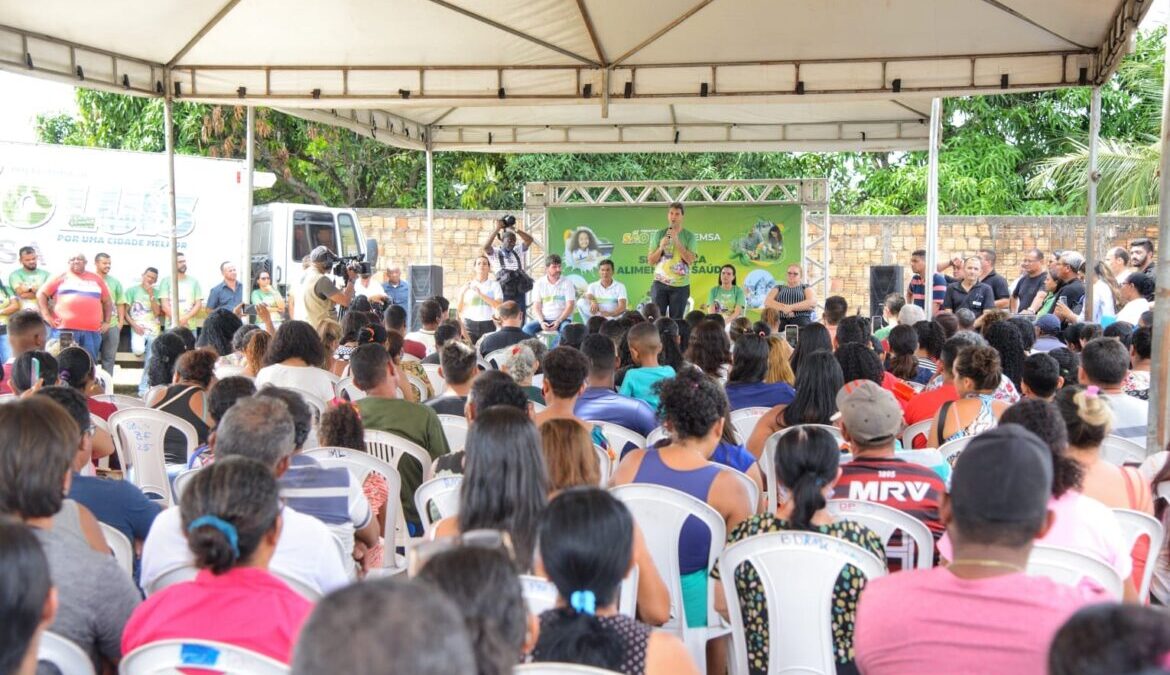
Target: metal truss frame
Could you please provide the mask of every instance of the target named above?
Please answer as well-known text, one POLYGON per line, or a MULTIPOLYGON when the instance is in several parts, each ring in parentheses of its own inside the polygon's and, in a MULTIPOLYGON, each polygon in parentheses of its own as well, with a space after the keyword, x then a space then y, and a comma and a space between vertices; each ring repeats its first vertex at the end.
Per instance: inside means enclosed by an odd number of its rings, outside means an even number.
MULTIPOLYGON (((827 178, 812 179, 762 180, 674 181, 586 182, 542 182, 526 183, 524 193, 524 228, 546 252, 549 239, 547 211, 548 207, 593 207, 658 205, 663 207, 677 201, 689 205, 740 205, 747 204, 798 205, 802 207, 801 228, 801 265, 806 283, 822 289, 819 304, 829 295, 830 267, 829 237, 831 188, 827 178)), ((529 257, 528 268, 534 271, 540 264, 529 257)))

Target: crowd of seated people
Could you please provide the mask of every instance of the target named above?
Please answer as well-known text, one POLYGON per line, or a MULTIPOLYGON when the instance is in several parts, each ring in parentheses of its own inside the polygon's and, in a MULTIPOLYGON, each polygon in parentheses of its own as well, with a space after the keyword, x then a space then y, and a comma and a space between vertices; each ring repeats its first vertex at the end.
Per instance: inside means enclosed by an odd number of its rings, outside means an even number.
POLYGON ((516 302, 497 303, 472 339, 437 298, 422 304, 423 328, 410 333, 401 307, 377 316, 361 304, 317 327, 295 319, 257 328, 218 310, 197 336, 182 328, 155 337, 142 405, 190 423, 195 439, 173 429, 157 442, 158 459, 181 488, 168 503, 117 472, 118 429, 100 428, 119 408, 98 395, 95 360, 83 349, 48 350, 47 328, 34 311, 17 312, 8 323, 14 357, 4 370, 4 389, 15 397, 0 404, 0 615, 0 672, 30 672, 46 630, 76 643, 99 668, 114 668, 130 652, 167 639, 213 640, 273 659, 297 672, 502 674, 527 661, 571 662, 626 673, 726 672, 729 657, 742 650, 750 673, 768 673, 772 643, 792 639, 792 628, 769 625, 768 576, 753 563, 722 569, 710 556, 749 539, 806 533, 835 539, 889 572, 873 580, 849 564, 825 588, 824 617, 804 607, 800 622, 821 626, 838 673, 1033 672, 1130 672, 1163 664, 1170 647, 1170 619, 1138 603, 1170 601, 1170 555, 1128 535, 1115 509, 1166 517, 1154 486, 1170 479, 1166 453, 1154 453, 1142 467, 1113 463, 1117 439, 1143 444, 1148 420, 1150 327, 1099 328, 1051 309, 1032 324, 990 307, 969 321, 960 294, 984 291, 965 284, 951 293, 956 311, 926 320, 919 305, 898 297, 887 300, 888 328, 877 332, 834 296, 827 317, 800 327, 795 346, 775 332, 776 315, 754 323, 701 314, 678 320, 630 311, 563 331, 556 347, 526 336, 516 302), (898 544, 833 506, 840 499, 880 503, 926 525, 936 549, 924 565, 890 553, 898 544), (651 486, 718 514, 720 538, 692 515, 665 552, 656 528, 620 492, 627 485, 651 486), (1033 545, 1061 547, 1102 561, 1118 578, 1119 595, 1088 578, 1071 585, 1025 573, 1033 545), (383 471, 354 469, 344 458, 366 452, 371 432, 383 432, 426 453, 385 458, 383 471), (419 512, 414 494, 433 476, 458 482, 455 513, 419 512), (728 619, 741 612, 743 640, 719 636, 697 651, 681 637, 728 619), (123 534, 135 551, 131 572, 116 564, 100 523, 123 534), (533 612, 527 589, 540 578, 553 590, 551 604, 533 612), (637 581, 627 608, 619 590, 635 569, 637 581), (902 434, 914 422, 929 425, 912 440, 902 434))

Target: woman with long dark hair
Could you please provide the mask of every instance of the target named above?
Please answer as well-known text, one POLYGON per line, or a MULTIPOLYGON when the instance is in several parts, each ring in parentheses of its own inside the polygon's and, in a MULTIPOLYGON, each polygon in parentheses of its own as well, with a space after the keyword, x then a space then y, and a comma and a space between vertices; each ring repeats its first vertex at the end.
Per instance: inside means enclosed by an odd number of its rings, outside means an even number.
POLYGON ((783 382, 766 383, 769 366, 769 346, 766 338, 756 334, 749 333, 742 336, 736 341, 732 357, 732 366, 725 389, 732 411, 747 407, 762 406, 768 407, 790 403, 793 399, 796 393, 790 384, 783 382))
POLYGON ((662 344, 662 350, 659 355, 659 364, 670 366, 677 372, 681 369, 685 362, 681 348, 681 342, 678 324, 674 319, 663 317, 654 322, 658 330, 662 344))
POLYGON ((900 379, 924 385, 931 379, 931 371, 919 365, 919 360, 916 354, 918 347, 918 336, 916 331, 913 327, 904 325, 897 325, 889 332, 888 341, 890 352, 887 358, 887 370, 900 379))
POLYGON ((726 376, 727 369, 731 361, 730 341, 725 330, 718 322, 711 320, 704 320, 698 324, 691 334, 685 359, 711 378, 720 379, 726 376))
POLYGON ((536 539, 536 523, 547 501, 548 482, 539 433, 526 413, 508 406, 494 406, 478 413, 469 431, 465 447, 466 464, 460 495, 460 510, 458 515, 440 520, 433 529, 434 539, 477 529, 494 529, 508 532, 514 545, 517 567, 523 573, 531 568, 536 539))
POLYGON ((826 326, 820 323, 810 323, 801 327, 798 336, 798 341, 791 358, 792 369, 799 378, 802 363, 807 355, 819 351, 825 351, 832 352, 834 348, 832 338, 826 326))
POLYGON ((632 565, 635 529, 633 518, 625 506, 605 491, 595 488, 574 488, 559 495, 550 502, 540 520, 538 537, 540 552, 538 572, 552 581, 558 592, 557 607, 542 614, 538 641, 533 651, 533 660, 574 663, 602 668, 631 675, 681 675, 698 672, 683 644, 674 636, 617 613, 618 588, 632 565))
MULTIPOLYGON (((728 545, 755 535, 783 531, 806 531, 832 536, 860 546, 884 561, 885 556, 883 539, 864 526, 849 520, 837 520, 827 511, 827 503, 840 476, 840 451, 832 434, 822 428, 795 429, 780 438, 772 459, 776 468, 779 497, 776 512, 752 516, 728 533, 728 545)), ((749 674, 762 675, 768 672, 769 630, 768 611, 757 572, 746 562, 735 571, 714 569, 711 576, 718 578, 721 573, 734 573, 745 628, 750 636, 748 643, 749 674)), ((830 617, 838 672, 857 672, 852 663, 853 625, 858 598, 866 581, 854 567, 848 565, 836 579, 830 617)), ((726 615, 727 601, 720 589, 716 591, 716 608, 726 615)), ((812 621, 825 619, 804 617, 812 621)))
POLYGON ((1012 383, 1018 391, 1021 387, 1021 381, 1023 370, 1023 363, 1027 356, 1017 329, 1010 323, 1006 321, 999 321, 990 326, 985 333, 988 344, 999 353, 1002 372, 1012 383))
POLYGON ((243 325, 242 320, 229 310, 220 308, 211 312, 205 320, 196 342, 196 348, 208 347, 212 349, 221 357, 227 356, 233 353, 232 343, 235 332, 243 325))
MULTIPOLYGON (((57 357, 59 382, 78 391, 84 396, 88 411, 106 421, 118 409, 114 404, 96 400, 91 396, 102 393, 100 388, 96 386, 94 361, 87 351, 78 347, 70 347, 60 351, 57 357)), ((112 455, 115 449, 110 433, 96 429, 92 437, 93 458, 98 459, 112 455)))
POLYGON ((152 352, 147 373, 147 383, 149 387, 164 385, 170 385, 173 381, 174 369, 179 357, 189 349, 181 336, 173 331, 167 331, 154 339, 151 348, 152 352))
POLYGON ((831 418, 837 412, 836 395, 844 384, 841 368, 833 354, 827 351, 818 351, 807 356, 804 366, 797 375, 796 394, 791 403, 774 406, 760 418, 747 443, 747 449, 757 458, 761 456, 767 439, 774 433, 788 427, 803 424, 831 424, 831 418))
POLYGON ((322 402, 333 399, 336 377, 324 369, 327 353, 318 332, 306 322, 297 320, 284 322, 274 336, 265 355, 265 366, 258 371, 255 380, 258 389, 267 384, 283 387, 289 387, 316 395, 322 402))

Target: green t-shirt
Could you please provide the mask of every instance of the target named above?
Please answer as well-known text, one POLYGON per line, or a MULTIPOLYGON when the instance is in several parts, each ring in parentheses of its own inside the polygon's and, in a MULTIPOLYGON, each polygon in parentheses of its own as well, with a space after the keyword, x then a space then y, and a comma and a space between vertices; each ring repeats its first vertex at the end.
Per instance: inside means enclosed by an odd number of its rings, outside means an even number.
POLYGON ((127 316, 135 322, 144 326, 147 330, 147 334, 157 335, 161 329, 159 319, 152 309, 152 298, 158 299, 157 288, 148 293, 140 284, 125 291, 123 301, 128 305, 127 316))
MULTIPOLYGON (((400 399, 369 397, 356 401, 365 429, 390 432, 420 445, 435 459, 450 452, 443 429, 434 410, 428 406, 400 399)), ((402 484, 401 495, 402 510, 407 521, 417 523, 421 522, 414 504, 414 493, 422 481, 423 472, 417 461, 408 456, 404 458, 398 466, 402 484)))
POLYGON ((881 328, 874 332, 873 337, 879 340, 886 340, 893 328, 896 324, 891 323, 882 328, 881 328))
MULTIPOLYGON (((49 280, 49 272, 39 268, 30 272, 21 266, 10 274, 8 283, 14 294, 18 294, 22 290, 29 289, 35 292, 49 280)), ((21 309, 29 309, 38 310, 38 301, 34 298, 20 298, 21 309)))
MULTIPOLYGON (((673 242, 665 248, 662 256, 654 269, 654 280, 670 286, 679 287, 689 286, 690 282, 690 265, 682 261, 681 257, 676 255, 676 247, 673 242)), ((695 252, 695 235, 684 228, 678 233, 678 240, 688 251, 695 252)), ((659 243, 669 228, 664 228, 655 232, 650 241, 649 246, 650 253, 658 249, 659 243)))
POLYGON ((734 285, 731 289, 725 290, 720 286, 716 286, 710 290, 707 303, 711 312, 723 314, 730 314, 738 306, 742 307, 746 306, 745 294, 742 288, 734 285))
MULTIPOLYGON (((203 299, 203 292, 197 279, 189 275, 179 282, 179 307, 174 315, 178 316, 188 312, 195 302, 203 299)), ((162 280, 157 289, 157 296, 162 302, 170 298, 172 281, 169 277, 162 280)), ((201 326, 203 322, 203 312, 200 312, 188 322, 187 327, 193 329, 201 326)), ((168 317, 167 321, 168 327, 171 327, 171 322, 168 317)))
POLYGON ((114 305, 114 310, 111 315, 107 328, 113 328, 118 326, 118 306, 127 303, 122 284, 115 278, 109 275, 101 276, 110 293, 111 299, 114 305))
MULTIPOLYGON (((2 287, 0 290, 0 310, 7 308, 10 301, 15 295, 6 287, 2 287)), ((0 326, 7 325, 10 315, 11 314, 0 314, 0 326)))
MULTIPOLYGON (((265 292, 259 288, 253 290, 251 296, 251 304, 256 305, 264 305, 268 307, 270 311, 270 315, 273 325, 279 325, 284 317, 276 311, 279 301, 284 299, 274 287, 270 287, 269 291, 265 292)), ((259 323, 259 318, 255 322, 259 323)))

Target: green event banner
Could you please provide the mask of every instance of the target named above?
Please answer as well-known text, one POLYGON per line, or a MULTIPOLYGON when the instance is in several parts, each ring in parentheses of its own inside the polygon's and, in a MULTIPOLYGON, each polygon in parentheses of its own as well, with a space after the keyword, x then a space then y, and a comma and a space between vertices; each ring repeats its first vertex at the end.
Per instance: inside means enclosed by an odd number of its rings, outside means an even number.
MULTIPOLYGON (((738 285, 744 290, 749 311, 757 316, 769 289, 784 281, 787 265, 802 263, 801 241, 802 208, 794 205, 697 205, 687 207, 683 227, 696 235, 697 257, 690 270, 691 292, 695 308, 701 308, 706 302, 710 289, 717 285, 720 268, 729 263, 736 268, 738 285)), ((653 235, 667 226, 667 207, 643 206, 551 207, 547 209, 548 235, 548 252, 560 254, 564 260, 563 274, 575 283, 580 297, 587 285, 598 279, 597 266, 602 259, 612 259, 615 265, 615 279, 626 285, 631 310, 648 300, 655 270, 647 260, 653 235)))

